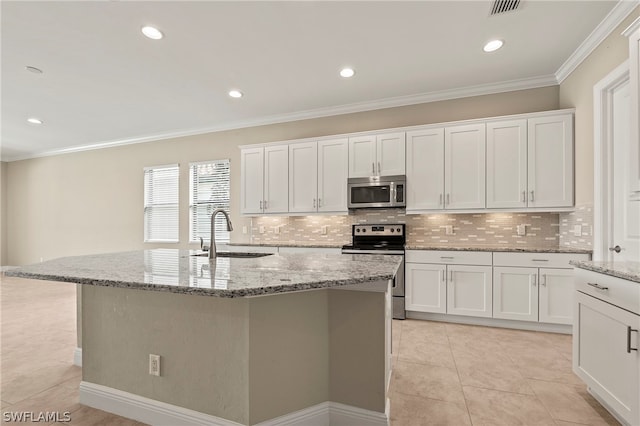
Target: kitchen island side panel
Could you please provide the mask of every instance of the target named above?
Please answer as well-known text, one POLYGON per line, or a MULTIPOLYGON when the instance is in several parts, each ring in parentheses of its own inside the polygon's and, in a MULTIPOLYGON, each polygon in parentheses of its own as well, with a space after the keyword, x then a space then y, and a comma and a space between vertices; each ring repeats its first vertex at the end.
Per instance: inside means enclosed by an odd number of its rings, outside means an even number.
POLYGON ((249 343, 249 300, 245 298, 229 299, 160 292, 85 285, 82 290, 83 381, 94 383, 248 425, 249 407, 248 349, 249 343), (157 377, 148 374, 149 354, 161 355, 161 376, 157 377))
POLYGON ((254 424, 329 401, 329 350, 328 290, 315 290, 277 295, 248 298, 250 311, 249 340, 249 392, 250 424, 254 424))

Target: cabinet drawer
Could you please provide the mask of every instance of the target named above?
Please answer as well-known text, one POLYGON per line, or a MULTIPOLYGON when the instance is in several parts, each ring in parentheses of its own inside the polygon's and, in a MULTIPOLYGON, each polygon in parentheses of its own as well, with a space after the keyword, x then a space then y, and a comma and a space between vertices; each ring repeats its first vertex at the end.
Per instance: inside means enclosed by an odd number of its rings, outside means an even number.
POLYGON ((640 314, 640 283, 630 281, 594 272, 577 268, 574 270, 576 279, 576 289, 579 291, 599 299, 637 314, 640 314))
POLYGON ((474 265, 486 265, 491 266, 492 262, 492 252, 451 251, 429 250, 406 250, 406 262, 413 263, 428 263, 451 264, 474 265))
POLYGON ((493 266, 509 266, 532 267, 565 268, 572 268, 568 261, 575 260, 590 260, 589 254, 565 253, 513 253, 495 252, 493 258, 493 266))

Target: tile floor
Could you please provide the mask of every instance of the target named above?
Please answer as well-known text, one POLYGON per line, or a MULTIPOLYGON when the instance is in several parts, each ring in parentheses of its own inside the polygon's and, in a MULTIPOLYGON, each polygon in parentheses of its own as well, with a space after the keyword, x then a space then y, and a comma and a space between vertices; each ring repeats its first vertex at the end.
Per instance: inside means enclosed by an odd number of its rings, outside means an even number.
MULTIPOLYGON (((571 336, 411 320, 394 321, 394 371, 391 384, 391 426, 422 425, 593 425, 618 424, 586 391, 585 387, 571 371, 571 336)), ((37 425, 143 425, 137 422, 78 404, 78 386, 81 379, 81 369, 72 365, 73 351, 76 345, 75 286, 70 284, 0 277, 1 320, 0 353, 0 399, 2 412, 47 411, 70 412, 71 421, 67 423, 38 422, 37 425)))

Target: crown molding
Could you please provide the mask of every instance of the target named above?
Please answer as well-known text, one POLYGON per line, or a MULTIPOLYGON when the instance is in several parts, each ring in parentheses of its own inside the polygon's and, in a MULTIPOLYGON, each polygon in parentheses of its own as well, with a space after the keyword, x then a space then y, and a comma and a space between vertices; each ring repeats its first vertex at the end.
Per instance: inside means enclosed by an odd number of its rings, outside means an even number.
POLYGON ((628 37, 636 30, 640 28, 640 17, 639 17, 635 19, 635 20, 628 28, 624 30, 622 34, 627 37, 628 37))
POLYGON ((560 67, 555 74, 558 84, 562 83, 602 42, 605 38, 609 36, 612 32, 639 4, 637 0, 620 0, 610 12, 573 53, 560 67))
POLYGON ((396 97, 337 106, 269 116, 248 120, 237 121, 219 125, 152 134, 143 136, 106 141, 97 143, 78 145, 58 149, 41 151, 23 156, 14 156, 1 159, 8 162, 80 152, 169 139, 244 128, 325 117, 426 103, 530 89, 552 86, 558 84, 554 75, 546 75, 537 77, 487 84, 478 85, 413 95, 396 97))

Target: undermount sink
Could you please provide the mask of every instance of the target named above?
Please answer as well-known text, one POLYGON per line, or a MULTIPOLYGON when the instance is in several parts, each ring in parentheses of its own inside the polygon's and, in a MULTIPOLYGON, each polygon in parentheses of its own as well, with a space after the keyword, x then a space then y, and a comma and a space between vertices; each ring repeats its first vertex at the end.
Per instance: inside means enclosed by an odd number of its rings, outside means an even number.
MULTIPOLYGON (((216 257, 220 257, 243 258, 254 258, 268 256, 273 254, 270 253, 246 252, 217 252, 216 257)), ((206 257, 208 256, 208 252, 199 253, 193 254, 190 256, 206 257)))

